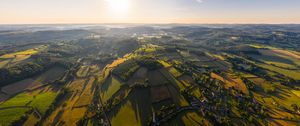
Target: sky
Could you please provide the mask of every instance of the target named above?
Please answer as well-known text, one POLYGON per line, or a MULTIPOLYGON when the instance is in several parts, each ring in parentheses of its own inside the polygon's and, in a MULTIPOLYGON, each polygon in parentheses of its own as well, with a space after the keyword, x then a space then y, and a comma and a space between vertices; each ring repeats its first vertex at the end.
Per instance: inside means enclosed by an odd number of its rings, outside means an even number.
POLYGON ((223 23, 232 24, 236 23, 243 24, 253 24, 265 23, 270 24, 291 23, 300 24, 300 0, 0 0, 0 24, 61 24, 70 23, 74 24, 89 23, 149 23, 153 24, 176 23, 185 23, 208 24, 223 23))

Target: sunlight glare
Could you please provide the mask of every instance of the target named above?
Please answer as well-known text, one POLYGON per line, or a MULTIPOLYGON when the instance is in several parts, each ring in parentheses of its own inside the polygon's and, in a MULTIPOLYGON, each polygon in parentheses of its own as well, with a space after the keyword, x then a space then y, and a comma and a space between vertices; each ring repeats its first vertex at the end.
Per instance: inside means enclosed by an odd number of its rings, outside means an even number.
POLYGON ((106 0, 108 4, 109 9, 113 14, 118 15, 123 15, 127 13, 128 13, 130 6, 130 0, 106 0))

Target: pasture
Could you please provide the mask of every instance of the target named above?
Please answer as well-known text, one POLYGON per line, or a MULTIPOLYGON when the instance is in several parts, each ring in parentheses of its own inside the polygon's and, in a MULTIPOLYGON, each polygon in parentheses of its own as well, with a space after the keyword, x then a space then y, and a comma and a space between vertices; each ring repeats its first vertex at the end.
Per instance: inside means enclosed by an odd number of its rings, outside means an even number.
POLYGON ((122 79, 124 80, 128 80, 136 70, 140 67, 137 63, 136 61, 132 60, 127 60, 127 61, 121 64, 113 69, 112 72, 113 73, 118 76, 122 79))
POLYGON ((25 90, 31 90, 33 89, 41 86, 52 82, 58 79, 63 76, 64 73, 66 69, 64 68, 55 66, 55 67, 50 68, 50 69, 43 73, 34 77, 22 80, 11 84, 6 86, 1 89, 2 91, 9 95, 13 95, 21 92, 25 90))
POLYGON ((18 120, 23 116, 24 116, 26 112, 30 110, 30 108, 11 108, 9 109, 0 109, 0 125, 3 126, 7 126, 11 124, 13 122, 18 120))
POLYGON ((114 94, 120 89, 123 84, 121 81, 112 76, 110 76, 101 86, 101 98, 103 103, 104 101, 104 103, 112 97, 113 95, 114 94))
POLYGON ((87 66, 81 66, 79 70, 76 72, 76 76, 79 77, 86 77, 87 76, 89 71, 89 67, 87 66))
POLYGON ((151 110, 151 101, 149 100, 144 100, 146 99, 150 99, 149 93, 150 95, 150 90, 148 89, 140 89, 138 90, 133 90, 129 95, 127 100, 123 102, 119 105, 115 106, 112 111, 108 114, 111 121, 112 126, 113 125, 120 126, 118 125, 132 126, 136 126, 147 125, 147 122, 150 121, 149 118, 152 115, 151 110))
POLYGON ((34 95, 30 94, 32 93, 24 92, 8 100, 1 104, 0 103, 0 108, 6 107, 17 106, 28 106, 36 108, 42 113, 40 114, 44 114, 56 97, 57 93, 53 92, 47 92, 41 93, 34 95))
POLYGON ((10 65, 15 65, 30 58, 31 56, 40 52, 46 49, 48 47, 44 45, 42 45, 40 46, 35 48, 29 49, 26 50, 13 53, 5 54, 1 56, 0 55, 0 59, 4 59, 4 61, 1 61, 0 64, 0 68, 7 65, 12 66, 10 65))
POLYGON ((182 75, 182 73, 181 73, 176 69, 173 67, 169 67, 171 68, 167 68, 167 69, 169 72, 170 73, 176 78, 182 75))

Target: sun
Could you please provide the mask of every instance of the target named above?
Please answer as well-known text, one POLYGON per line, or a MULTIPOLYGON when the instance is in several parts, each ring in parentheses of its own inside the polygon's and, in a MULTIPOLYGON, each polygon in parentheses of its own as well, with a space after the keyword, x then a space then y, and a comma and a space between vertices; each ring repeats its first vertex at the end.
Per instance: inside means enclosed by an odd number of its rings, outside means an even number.
POLYGON ((108 4, 108 8, 113 14, 118 15, 122 15, 128 13, 130 6, 130 0, 106 0, 106 1, 108 4))

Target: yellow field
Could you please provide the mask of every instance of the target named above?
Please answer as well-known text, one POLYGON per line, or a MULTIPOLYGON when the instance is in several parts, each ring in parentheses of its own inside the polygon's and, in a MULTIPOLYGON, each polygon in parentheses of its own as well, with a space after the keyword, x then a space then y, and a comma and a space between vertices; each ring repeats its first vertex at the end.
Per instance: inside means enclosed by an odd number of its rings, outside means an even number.
POLYGON ((224 61, 225 59, 223 56, 215 54, 209 53, 205 53, 209 56, 217 59, 224 61))
POLYGON ((36 124, 39 120, 33 113, 31 114, 30 114, 28 118, 23 125, 24 126, 32 126, 36 124))
POLYGON ((275 49, 271 50, 277 54, 291 57, 298 59, 300 59, 300 56, 292 52, 285 50, 275 49))
POLYGON ((89 67, 87 66, 81 66, 80 68, 76 73, 77 77, 86 77, 89 71, 89 67))
POLYGON ((300 98, 300 90, 291 90, 292 94, 293 93, 300 98))
POLYGON ((43 45, 41 46, 40 46, 36 48, 30 49, 23 51, 7 54, 0 56, 0 59, 9 59, 11 60, 7 60, 0 62, 0 68, 7 64, 9 62, 11 62, 10 65, 14 65, 31 57, 31 55, 33 55, 39 53, 39 52, 44 50, 48 47, 43 45))
POLYGON ((11 58, 15 58, 15 56, 20 55, 32 55, 38 53, 38 52, 43 50, 46 49, 47 46, 43 46, 45 45, 38 47, 39 48, 29 49, 27 50, 14 53, 6 54, 1 56, 0 58, 7 59, 11 58))
POLYGON ((3 60, 5 61, 1 61, 0 64, 0 68, 1 68, 7 65, 11 60, 3 60))
POLYGON ((246 86, 243 81, 239 78, 233 77, 230 75, 228 75, 229 77, 225 79, 225 78, 217 74, 213 73, 211 73, 211 77, 221 81, 225 83, 225 88, 227 88, 234 87, 234 88, 239 90, 246 94, 249 94, 248 88, 246 86))
POLYGON ((180 72, 173 67, 169 68, 168 67, 168 71, 176 78, 182 75, 180 72))
POLYGON ((185 112, 180 113, 177 117, 162 125, 165 126, 212 126, 212 124, 207 120, 201 116, 200 115, 198 112, 189 111, 185 111, 185 112))
POLYGON ((173 66, 167 62, 162 60, 158 60, 158 62, 162 64, 164 67, 168 67, 173 66))
POLYGON ((298 70, 289 70, 280 68, 275 66, 263 64, 258 63, 259 66, 262 67, 271 71, 276 71, 274 72, 280 73, 284 75, 292 78, 298 80, 300 80, 300 71, 298 70))
POLYGON ((111 120, 111 124, 114 126, 141 126, 142 124, 142 123, 139 118, 136 118, 140 116, 136 113, 135 112, 134 108, 131 102, 129 101, 127 101, 124 105, 123 104, 119 110, 116 115, 113 116, 111 120))
POLYGON ((103 84, 102 85, 101 90, 101 94, 102 102, 106 102, 107 100, 111 98, 111 96, 117 92, 120 88, 122 84, 120 81, 113 77, 111 77, 103 84))
POLYGON ((90 79, 87 84, 84 90, 79 98, 76 102, 74 106, 76 107, 85 106, 91 103, 93 96, 92 87, 94 83, 95 79, 96 78, 90 78, 90 79))

